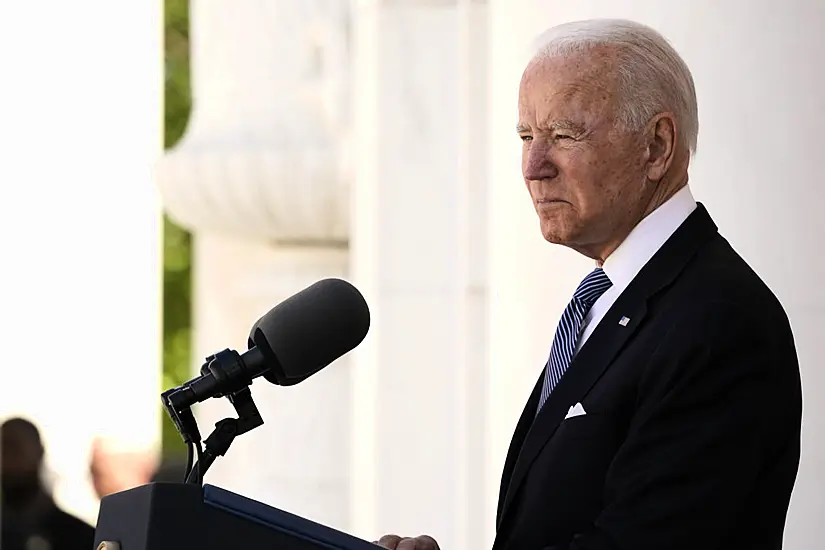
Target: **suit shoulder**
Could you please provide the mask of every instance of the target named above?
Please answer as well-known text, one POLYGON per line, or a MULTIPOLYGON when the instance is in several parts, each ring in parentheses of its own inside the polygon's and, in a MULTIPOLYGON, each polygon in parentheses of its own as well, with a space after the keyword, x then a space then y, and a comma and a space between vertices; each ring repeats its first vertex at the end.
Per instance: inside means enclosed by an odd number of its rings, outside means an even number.
MULTIPOLYGON (((764 369, 795 384, 799 376, 798 357, 789 319, 777 297, 740 255, 736 253, 725 239, 717 235, 688 262, 669 288, 650 304, 653 311, 658 357, 684 356, 705 357, 712 362, 724 360, 732 370, 735 366, 730 361, 740 358, 739 367, 746 370, 764 369), (744 360, 759 357, 759 361, 744 360)), ((693 364, 693 368, 701 368, 701 364, 693 364)))
POLYGON ((756 327, 762 325, 773 330, 777 329, 790 331, 790 324, 784 308, 775 294, 763 280, 723 237, 719 235, 698 251, 696 255, 686 266, 682 274, 673 283, 673 297, 682 304, 682 310, 708 314, 715 318, 722 316, 729 316, 731 321, 736 321, 756 327))

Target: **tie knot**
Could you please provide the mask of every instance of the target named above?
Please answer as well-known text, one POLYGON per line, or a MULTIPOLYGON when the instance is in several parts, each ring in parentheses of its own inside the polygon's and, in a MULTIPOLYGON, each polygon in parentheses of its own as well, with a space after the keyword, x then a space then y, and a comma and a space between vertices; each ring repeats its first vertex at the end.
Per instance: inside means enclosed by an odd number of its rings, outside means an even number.
POLYGON ((584 303, 589 307, 593 305, 603 293, 611 287, 612 283, 602 268, 596 268, 589 274, 585 278, 579 285, 574 294, 574 299, 578 300, 584 303))

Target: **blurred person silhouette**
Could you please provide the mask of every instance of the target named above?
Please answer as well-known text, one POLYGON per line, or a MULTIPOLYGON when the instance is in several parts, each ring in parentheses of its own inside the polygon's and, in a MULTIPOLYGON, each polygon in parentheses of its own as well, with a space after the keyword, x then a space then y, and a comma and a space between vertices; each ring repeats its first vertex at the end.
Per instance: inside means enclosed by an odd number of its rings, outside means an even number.
POLYGON ((101 499, 107 495, 123 491, 143 485, 149 482, 155 468, 155 460, 151 453, 132 452, 120 451, 113 448, 101 439, 93 441, 90 464, 90 475, 96 495, 101 499))
POLYGON ((186 465, 185 460, 172 457, 165 457, 158 465, 156 460, 151 453, 117 451, 108 446, 104 440, 97 440, 93 443, 92 450, 90 468, 91 479, 97 496, 101 499, 108 495, 126 490, 153 482, 179 483, 184 480, 186 465))
POLYGON ((0 504, 0 519, 2 523, 0 530, 0 547, 4 550, 88 550, 93 547, 95 530, 92 526, 60 509, 44 486, 41 476, 44 459, 44 449, 39 431, 33 423, 21 418, 12 418, 0 425, 0 504))

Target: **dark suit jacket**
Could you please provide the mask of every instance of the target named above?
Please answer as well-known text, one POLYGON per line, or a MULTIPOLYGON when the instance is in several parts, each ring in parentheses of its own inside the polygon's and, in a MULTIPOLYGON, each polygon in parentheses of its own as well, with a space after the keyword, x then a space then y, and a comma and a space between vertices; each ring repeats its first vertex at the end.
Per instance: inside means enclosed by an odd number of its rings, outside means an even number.
POLYGON ((623 292, 588 339, 536 418, 535 414, 541 383, 540 377, 516 428, 502 474, 494 550, 773 550, 781 548, 787 509, 798 467, 802 400, 797 356, 787 315, 773 294, 721 236, 701 203, 623 292), (564 420, 569 408, 580 401, 588 414, 564 420), (618 324, 623 315, 631 319, 625 326, 618 324))
POLYGON ((94 544, 95 528, 58 508, 54 502, 49 498, 34 524, 26 525, 18 521, 9 510, 3 510, 2 521, 0 528, 0 550, 29 550, 33 548, 44 548, 43 541, 47 542, 49 550, 93 550, 94 544), (40 543, 33 542, 37 539, 41 539, 40 543))

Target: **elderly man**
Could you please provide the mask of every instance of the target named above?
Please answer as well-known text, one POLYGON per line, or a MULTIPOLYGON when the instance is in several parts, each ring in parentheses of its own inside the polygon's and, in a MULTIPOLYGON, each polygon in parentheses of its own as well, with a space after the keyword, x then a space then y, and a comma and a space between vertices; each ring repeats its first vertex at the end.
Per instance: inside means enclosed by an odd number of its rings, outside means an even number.
MULTIPOLYGON (((525 69, 520 86, 518 133, 523 143, 522 172, 545 240, 571 248, 594 260, 597 267, 581 282, 558 324, 547 361, 516 427, 504 468, 498 504, 496 550, 652 550, 779 549, 800 453, 801 393, 798 363, 789 321, 777 299, 720 234, 705 207, 695 202, 688 185, 688 165, 697 143, 698 119, 693 77, 678 53, 653 29, 629 21, 595 20, 561 25, 543 34, 538 52, 525 69)), ((432 538, 403 539, 389 534, 378 542, 388 548, 428 550, 438 547, 432 538)))

